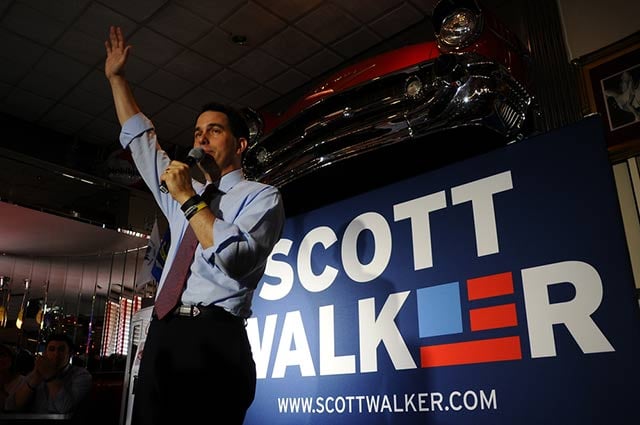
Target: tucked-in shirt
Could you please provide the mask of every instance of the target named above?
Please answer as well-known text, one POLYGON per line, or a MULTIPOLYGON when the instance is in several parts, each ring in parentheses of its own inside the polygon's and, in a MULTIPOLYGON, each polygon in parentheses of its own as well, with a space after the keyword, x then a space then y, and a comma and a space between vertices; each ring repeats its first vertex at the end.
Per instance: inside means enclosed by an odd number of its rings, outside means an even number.
MULTIPOLYGON (((281 235, 284 224, 285 216, 280 192, 273 186, 245 179, 243 172, 239 169, 224 175, 216 184, 221 194, 213 199, 210 206, 216 218, 212 227, 213 245, 205 250, 198 244, 185 289, 181 299, 183 304, 194 305, 217 305, 238 316, 247 318, 251 315, 252 296, 263 275, 269 255, 281 235)), ((171 160, 159 146, 152 122, 143 113, 138 113, 124 123, 120 136, 121 145, 130 151, 139 172, 168 221, 171 237, 171 242, 156 294, 160 292, 177 251, 177 247, 189 224, 179 204, 169 194, 160 191, 160 177, 171 160)), ((197 193, 202 194, 207 186, 194 179, 192 183, 197 193)))

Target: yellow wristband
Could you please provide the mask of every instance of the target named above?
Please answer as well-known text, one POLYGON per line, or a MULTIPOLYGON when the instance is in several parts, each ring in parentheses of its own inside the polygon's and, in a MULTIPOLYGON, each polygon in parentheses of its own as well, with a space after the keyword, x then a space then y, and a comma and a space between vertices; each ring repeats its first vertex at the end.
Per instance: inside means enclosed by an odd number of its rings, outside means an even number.
POLYGON ((187 220, 189 220, 197 213, 205 208, 207 208, 207 204, 206 203, 201 201, 197 204, 190 207, 184 212, 184 214, 187 220))

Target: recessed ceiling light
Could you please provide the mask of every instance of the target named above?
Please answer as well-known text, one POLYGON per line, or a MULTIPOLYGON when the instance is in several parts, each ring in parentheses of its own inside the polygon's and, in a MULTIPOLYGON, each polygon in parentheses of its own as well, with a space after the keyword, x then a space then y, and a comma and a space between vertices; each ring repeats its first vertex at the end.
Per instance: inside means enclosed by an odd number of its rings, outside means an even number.
POLYGON ((245 35, 237 34, 231 36, 231 41, 236 44, 239 45, 245 45, 248 43, 248 39, 245 35))

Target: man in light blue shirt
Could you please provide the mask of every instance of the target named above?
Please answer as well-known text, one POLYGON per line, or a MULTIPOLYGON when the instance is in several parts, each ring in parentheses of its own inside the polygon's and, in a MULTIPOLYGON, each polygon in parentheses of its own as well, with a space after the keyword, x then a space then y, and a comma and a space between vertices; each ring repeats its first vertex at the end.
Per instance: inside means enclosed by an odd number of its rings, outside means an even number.
POLYGON ((139 171, 169 223, 172 243, 159 283, 154 312, 145 343, 134 397, 133 424, 186 423, 213 419, 217 415, 225 418, 225 424, 241 424, 255 394, 255 367, 243 320, 251 315, 252 296, 264 272, 268 257, 281 235, 285 218, 281 195, 275 187, 244 179, 241 168, 242 155, 247 146, 248 128, 241 115, 232 108, 218 104, 206 104, 195 122, 194 147, 202 150, 204 158, 199 165, 206 179, 205 184, 192 179, 189 164, 170 159, 158 144, 153 123, 141 112, 123 72, 132 46, 126 45, 121 29, 111 26, 106 48, 105 74, 111 86, 116 112, 122 127, 120 141, 123 147, 129 149, 139 171), (179 243, 190 234, 195 234, 197 244, 184 289, 175 302, 160 300, 166 285, 165 295, 174 282, 170 270, 176 258, 179 243))

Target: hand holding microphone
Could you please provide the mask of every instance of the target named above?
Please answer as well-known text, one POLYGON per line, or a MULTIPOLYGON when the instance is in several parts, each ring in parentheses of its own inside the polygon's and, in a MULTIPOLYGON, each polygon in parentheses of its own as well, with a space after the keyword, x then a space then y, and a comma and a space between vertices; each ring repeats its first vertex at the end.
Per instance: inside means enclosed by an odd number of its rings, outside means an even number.
MULTIPOLYGON (((189 151, 184 163, 191 167, 200 162, 205 156, 204 150, 201 148, 194 148, 189 151)), ((169 191, 165 181, 162 181, 160 185, 160 190, 164 193, 168 193, 169 191)))

